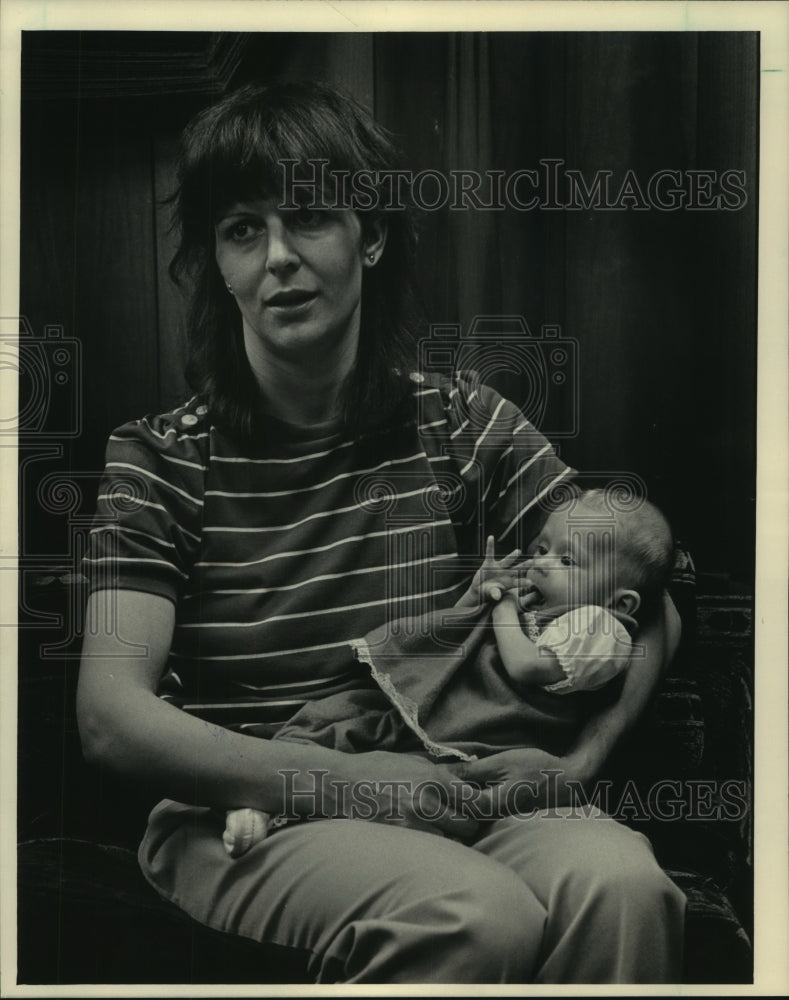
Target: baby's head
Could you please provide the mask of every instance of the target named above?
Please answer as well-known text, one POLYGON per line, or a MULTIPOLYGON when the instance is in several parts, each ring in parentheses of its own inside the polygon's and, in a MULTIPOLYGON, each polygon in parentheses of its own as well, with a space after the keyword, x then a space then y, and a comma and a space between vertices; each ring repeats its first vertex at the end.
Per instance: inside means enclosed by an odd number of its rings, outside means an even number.
POLYGON ((643 501, 629 510, 618 510, 603 490, 591 490, 579 493, 574 503, 549 515, 541 531, 527 549, 526 582, 537 591, 542 606, 563 607, 585 604, 601 605, 632 616, 638 611, 648 611, 659 599, 669 579, 674 562, 674 539, 666 518, 653 504, 643 501))

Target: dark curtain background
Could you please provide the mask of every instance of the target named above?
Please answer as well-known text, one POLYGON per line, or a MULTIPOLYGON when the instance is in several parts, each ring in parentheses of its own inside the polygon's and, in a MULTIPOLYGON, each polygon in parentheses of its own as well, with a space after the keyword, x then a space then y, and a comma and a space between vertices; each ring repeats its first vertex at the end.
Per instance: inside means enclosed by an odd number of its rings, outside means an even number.
MULTIPOLYGON (((23 36, 21 310, 37 339, 48 325, 60 326, 78 354, 80 426, 70 428, 62 408, 74 405, 52 389, 46 421, 22 440, 23 555, 42 554, 70 565, 69 524, 90 518, 107 435, 122 421, 175 404, 187 392, 182 377, 183 301, 165 276, 172 245, 162 200, 171 190, 177 134, 191 115, 225 90, 249 79, 320 78, 357 96, 399 138, 412 169, 517 171, 554 157, 592 180, 597 170, 610 170, 617 183, 629 169, 644 183, 658 170, 741 170, 746 176, 747 203, 736 211, 568 210, 428 212, 422 220, 419 272, 429 324, 459 324, 466 338, 475 315, 523 316, 533 336, 552 326, 574 345, 576 390, 555 389, 557 444, 564 458, 587 472, 629 471, 642 476, 653 499, 663 505, 712 590, 751 587, 755 506, 756 281, 758 36, 752 33, 701 33, 210 35, 203 33, 41 33, 23 36), (40 484, 55 475, 79 485, 79 495, 59 508, 42 507, 40 484)), ((502 388, 516 400, 523 391, 516 375, 502 373, 502 388)))

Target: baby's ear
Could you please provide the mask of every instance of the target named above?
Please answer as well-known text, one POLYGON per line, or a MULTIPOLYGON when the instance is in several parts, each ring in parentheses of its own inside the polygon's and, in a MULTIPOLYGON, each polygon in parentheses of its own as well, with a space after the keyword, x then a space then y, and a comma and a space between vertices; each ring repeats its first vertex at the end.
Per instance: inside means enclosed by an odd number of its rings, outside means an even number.
POLYGON ((641 603, 640 595, 635 590, 618 590, 614 596, 613 607, 616 611, 627 615, 631 617, 635 615, 641 603))

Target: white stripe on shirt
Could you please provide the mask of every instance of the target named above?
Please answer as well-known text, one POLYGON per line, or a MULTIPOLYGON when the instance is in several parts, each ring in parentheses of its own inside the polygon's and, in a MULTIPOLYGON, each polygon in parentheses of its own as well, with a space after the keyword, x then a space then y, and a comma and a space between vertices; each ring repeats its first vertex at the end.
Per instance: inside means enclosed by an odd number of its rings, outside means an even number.
MULTIPOLYGON (((349 506, 316 512, 298 521, 281 525, 253 527, 230 527, 206 526, 203 532, 222 533, 239 533, 244 534, 289 531, 311 521, 350 512, 357 512, 364 509, 364 503, 355 503, 349 506)), ((439 492, 440 488, 437 484, 430 484, 428 488, 423 487, 415 490, 399 493, 391 493, 386 495, 373 497, 368 500, 372 504, 377 504, 389 500, 397 501, 410 497, 431 492, 439 492)))
POLYGON ((327 544, 298 550, 291 550, 266 556, 256 560, 241 562, 226 562, 204 561, 195 563, 195 567, 244 567, 256 565, 278 559, 287 558, 327 551, 333 548, 347 544, 373 538, 426 529, 430 530, 436 527, 448 525, 452 523, 448 517, 440 520, 434 520, 420 524, 416 523, 362 534, 349 536, 327 544))
POLYGON ((460 472, 461 477, 467 473, 474 463, 479 448, 485 438, 495 423, 499 413, 505 405, 505 400, 501 399, 483 432, 477 439, 474 446, 471 457, 460 472))
POLYGON ((106 468, 122 468, 131 470, 139 473, 154 481, 162 484, 198 506, 203 506, 204 501, 192 496, 184 490, 176 486, 146 469, 130 463, 124 462, 112 461, 106 463, 106 468))
POLYGON ((215 490, 206 490, 206 496, 214 496, 248 498, 264 498, 283 497, 318 490, 342 480, 369 474, 394 465, 399 465, 427 458, 426 453, 422 451, 403 458, 390 460, 382 462, 375 466, 339 474, 328 480, 305 487, 301 487, 291 490, 286 490, 263 492, 235 492, 215 490))
POLYGON ((340 573, 324 574, 296 583, 277 586, 256 588, 223 588, 201 589, 193 594, 184 594, 185 599, 200 597, 205 594, 263 594, 294 590, 316 583, 336 579, 343 579, 349 576, 366 574, 384 571, 392 571, 433 562, 444 562, 450 559, 456 559, 457 555, 453 553, 449 555, 436 555, 395 564, 374 566, 349 570, 340 573))
POLYGON ((518 512, 504 531, 499 535, 499 540, 503 539, 528 510, 536 504, 544 496, 561 480, 571 473, 572 469, 566 468, 544 489, 538 494, 518 512))
POLYGON ((448 587, 417 594, 410 594, 399 597, 388 596, 381 600, 372 601, 343 606, 311 610, 303 610, 295 613, 271 616, 262 620, 250 622, 208 622, 184 623, 180 625, 181 629, 220 628, 251 628, 265 626, 275 622, 325 615, 339 614, 360 609, 408 601, 423 600, 432 597, 440 596, 458 588, 460 584, 456 583, 448 587))

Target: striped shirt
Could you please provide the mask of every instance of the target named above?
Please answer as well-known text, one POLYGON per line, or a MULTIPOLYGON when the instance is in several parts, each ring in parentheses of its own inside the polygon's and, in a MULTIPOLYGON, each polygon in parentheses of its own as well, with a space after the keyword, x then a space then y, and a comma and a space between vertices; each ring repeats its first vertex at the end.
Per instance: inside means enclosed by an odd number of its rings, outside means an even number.
POLYGON ((159 595, 175 602, 176 619, 168 673, 162 689, 185 709, 228 726, 253 728, 288 718, 304 701, 358 685, 363 675, 348 643, 387 621, 451 605, 460 597, 481 557, 487 535, 494 534, 503 553, 523 544, 541 525, 540 497, 571 474, 545 439, 515 407, 467 373, 447 378, 413 373, 414 418, 357 440, 348 439, 339 423, 301 428, 268 417, 265 441, 241 448, 235 439, 214 425, 198 397, 172 412, 120 426, 109 440, 96 520, 85 562, 92 590, 134 589, 159 595))

